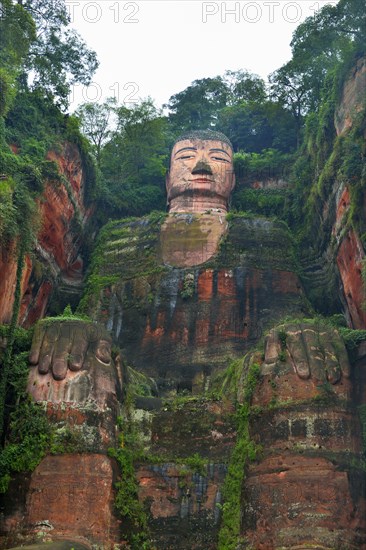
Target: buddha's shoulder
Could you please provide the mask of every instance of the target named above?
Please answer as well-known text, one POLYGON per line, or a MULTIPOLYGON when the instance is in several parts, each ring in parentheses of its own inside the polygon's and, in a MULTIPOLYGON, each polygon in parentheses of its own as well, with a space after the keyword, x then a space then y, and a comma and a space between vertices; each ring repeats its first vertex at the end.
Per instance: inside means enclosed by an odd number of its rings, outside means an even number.
POLYGON ((292 235, 286 223, 280 220, 273 220, 263 217, 259 217, 228 213, 226 217, 229 238, 233 240, 244 241, 248 243, 253 242, 253 243, 260 242, 263 244, 268 243, 283 243, 284 241, 293 243, 292 235))
POLYGON ((294 244, 292 235, 286 223, 278 220, 272 220, 262 217, 252 217, 229 213, 226 219, 228 226, 226 235, 223 237, 217 257, 217 262, 222 265, 227 264, 251 266, 259 268, 264 268, 292 270, 296 270, 296 257, 294 244))
POLYGON ((98 248, 109 249, 128 250, 137 245, 142 246, 152 246, 158 239, 161 226, 166 218, 166 213, 158 213, 151 215, 137 218, 129 217, 111 221, 104 226, 101 230, 98 237, 97 244, 98 248))
MULTIPOLYGON (((187 253, 193 248, 206 243, 215 227, 205 219, 204 225, 200 217, 184 215, 167 217, 165 213, 156 213, 140 218, 129 218, 110 222, 101 230, 93 257, 92 273, 102 276, 106 275, 125 280, 160 272, 171 268, 170 262, 164 261, 164 251, 175 247, 187 253)), ((215 253, 208 261, 196 266, 218 268, 252 267, 264 269, 296 270, 296 260, 292 237, 287 225, 280 221, 275 221, 260 217, 247 217, 242 215, 230 214, 219 219, 219 225, 224 229, 215 253)))
POLYGON ((137 218, 126 218, 111 221, 102 228, 99 234, 92 258, 91 272, 99 276, 115 274, 119 278, 131 278, 150 270, 155 269, 158 263, 157 253, 161 226, 166 216, 163 212, 153 215, 137 218))

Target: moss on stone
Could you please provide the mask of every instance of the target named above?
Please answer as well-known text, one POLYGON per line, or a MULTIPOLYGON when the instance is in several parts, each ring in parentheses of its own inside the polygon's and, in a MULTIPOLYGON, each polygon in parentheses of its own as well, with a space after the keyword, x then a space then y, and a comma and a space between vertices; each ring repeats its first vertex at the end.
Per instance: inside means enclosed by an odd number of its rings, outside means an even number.
POLYGON ((160 264, 158 256, 159 252, 158 242, 159 230, 164 218, 163 214, 158 216, 142 218, 138 220, 134 219, 122 220, 109 222, 101 231, 92 257, 86 287, 78 309, 79 312, 96 314, 104 289, 110 289, 119 283, 142 276, 154 275, 164 271, 164 267, 160 264))
POLYGON ((219 534, 218 546, 218 550, 236 550, 240 542, 241 510, 241 500, 242 488, 245 477, 245 472, 248 462, 256 459, 259 448, 251 439, 249 429, 250 405, 251 399, 260 376, 260 366, 256 363, 251 363, 249 367, 246 377, 243 394, 244 398, 244 403, 238 406, 237 413, 237 440, 231 456, 227 474, 224 485, 223 490, 224 503, 222 507, 222 521, 219 534))
POLYGON ((259 217, 245 217, 233 214, 229 219, 229 233, 222 241, 217 256, 211 261, 207 262, 206 267, 219 267, 231 268, 240 266, 251 267, 259 269, 273 269, 298 272, 298 265, 294 245, 290 231, 284 222, 274 221, 259 217))

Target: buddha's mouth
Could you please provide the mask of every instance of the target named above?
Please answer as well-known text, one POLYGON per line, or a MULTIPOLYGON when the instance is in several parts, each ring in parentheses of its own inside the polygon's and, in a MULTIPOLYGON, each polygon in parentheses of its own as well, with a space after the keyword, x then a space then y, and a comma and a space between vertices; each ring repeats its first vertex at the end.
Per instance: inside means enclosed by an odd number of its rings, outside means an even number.
POLYGON ((214 183, 214 180, 213 180, 209 178, 201 177, 202 178, 197 178, 189 180, 190 182, 197 183, 214 183))

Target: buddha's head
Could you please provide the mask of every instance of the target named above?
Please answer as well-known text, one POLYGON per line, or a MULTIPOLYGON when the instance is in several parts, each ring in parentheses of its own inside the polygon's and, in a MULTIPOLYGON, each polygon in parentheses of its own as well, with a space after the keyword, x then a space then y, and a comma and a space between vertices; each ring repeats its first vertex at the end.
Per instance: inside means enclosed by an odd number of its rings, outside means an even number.
POLYGON ((177 139, 173 147, 171 157, 170 170, 167 175, 167 197, 169 212, 204 212, 208 210, 227 212, 229 199, 235 184, 235 179, 233 167, 233 153, 232 146, 229 140, 224 134, 211 130, 198 130, 185 133, 177 139))

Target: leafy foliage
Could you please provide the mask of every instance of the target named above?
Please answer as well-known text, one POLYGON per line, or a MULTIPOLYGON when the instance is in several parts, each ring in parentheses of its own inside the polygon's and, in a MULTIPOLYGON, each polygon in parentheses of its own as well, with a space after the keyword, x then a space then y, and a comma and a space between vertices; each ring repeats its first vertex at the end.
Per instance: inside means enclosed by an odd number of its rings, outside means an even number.
MULTIPOLYGON (((0 480, 0 492, 6 492, 12 474, 16 472, 32 472, 45 455, 49 447, 51 434, 50 427, 44 411, 37 405, 28 400, 23 400, 17 407, 15 412, 11 414, 10 427, 10 438, 0 455, 0 469, 2 473, 0 480)), ((27 359, 23 357, 24 363, 27 359)))
POLYGON ((286 221, 287 217, 286 207, 288 196, 287 190, 275 189, 260 189, 244 188, 233 194, 232 207, 240 211, 272 217, 278 217, 286 221))
POLYGON ((0 5, 0 65, 11 71, 19 70, 20 66, 28 54, 30 46, 36 40, 36 26, 32 17, 24 8, 21 2, 14 3, 10 0, 1 0, 0 5))
POLYGON ((10 257, 14 255, 17 264, 12 315, 0 375, 0 434, 3 435, 7 397, 15 355, 16 329, 21 299, 23 270, 26 255, 32 251, 40 225, 38 210, 40 197, 46 179, 58 185, 62 180, 56 164, 47 160, 46 155, 51 148, 56 149, 64 140, 75 138, 76 132, 70 131, 69 117, 64 116, 54 102, 56 96, 60 104, 66 106, 69 84, 76 81, 87 82, 95 63, 94 53, 88 51, 73 32, 65 30, 69 22, 65 2, 61 0, 26 0, 15 3, 9 0, 1 0, 0 5, 0 126, 0 244, 10 257), (33 78, 31 86, 28 80, 30 70, 33 78))
POLYGON ((13 78, 11 76, 4 68, 0 68, 0 116, 6 115, 10 108, 15 96, 15 90, 13 78))
POLYGON ((243 482, 245 478, 245 469, 248 462, 255 460, 258 452, 258 448, 251 440, 249 432, 249 425, 250 403, 260 375, 260 366, 256 363, 252 363, 249 367, 244 384, 243 399, 243 404, 238 405, 237 412, 237 440, 231 456, 227 474, 225 480, 223 491, 224 500, 222 522, 219 534, 218 550, 236 550, 238 546, 240 534, 241 508, 241 494, 243 482))
POLYGON ((132 524, 133 528, 140 530, 146 528, 146 518, 141 505, 138 500, 138 484, 135 476, 135 472, 133 460, 133 455, 131 451, 124 448, 114 449, 110 448, 109 451, 109 456, 116 459, 120 468, 121 481, 116 483, 117 494, 115 502, 115 506, 122 516, 129 519, 132 524))
POLYGON ((365 39, 366 17, 363 0, 341 0, 335 5, 326 5, 312 17, 307 18, 295 31, 291 43, 293 54, 295 58, 305 57, 309 60, 310 54, 313 58, 325 55, 329 58, 339 56, 350 45, 354 45, 355 49, 359 52, 365 51, 365 39))
POLYGON ((99 165, 102 146, 106 143, 111 134, 111 120, 113 115, 115 104, 115 99, 109 98, 103 104, 87 102, 79 106, 75 113, 81 122, 81 129, 84 135, 91 141, 96 159, 96 160, 99 165))
POLYGON ((17 86, 17 78, 21 71, 22 66, 29 52, 30 47, 36 38, 36 27, 34 21, 19 2, 14 4, 11 0, 0 0, 0 117, 5 116, 9 110, 15 97, 17 86))
POLYGON ((168 104, 164 106, 169 109, 170 113, 169 117, 172 125, 177 133, 181 133, 186 130, 190 130, 203 128, 207 128, 214 125, 216 121, 218 113, 225 105, 227 100, 228 90, 221 76, 211 78, 207 78, 196 80, 187 88, 183 91, 176 94, 171 97, 168 104))
POLYGON ((21 5, 32 17, 36 26, 36 39, 31 43, 24 67, 26 74, 33 73, 33 79, 29 84, 32 89, 38 89, 45 95, 56 99, 61 107, 68 107, 68 98, 72 84, 79 83, 86 85, 90 83, 92 76, 98 65, 95 52, 88 49, 85 43, 75 30, 68 28, 70 21, 66 3, 62 0, 24 0, 21 5))
POLYGON ((251 73, 244 69, 242 69, 237 71, 227 70, 222 78, 228 91, 227 94, 227 105, 233 105, 245 102, 254 102, 261 103, 266 100, 267 94, 265 83, 258 75, 251 73))
POLYGON ((117 124, 117 129, 103 148, 100 157, 100 165, 103 182, 103 191, 100 195, 100 203, 112 216, 142 215, 153 210, 163 210, 165 206, 164 177, 169 148, 166 121, 150 99, 142 101, 130 109, 123 106, 116 108, 117 124))
MULTIPOLYGON (((11 367, 9 374, 7 389, 7 409, 9 417, 6 442, 4 448, 0 453, 0 492, 6 492, 11 478, 14 473, 31 471, 35 468, 46 453, 50 441, 51 433, 45 412, 39 405, 32 403, 27 394, 26 389, 29 370, 28 361, 28 355, 33 331, 28 331, 19 327, 15 328, 12 335, 10 326, 0 326, 0 338, 5 340, 9 345, 9 338, 13 338, 11 367)), ((4 355, 0 360, 4 368, 4 355)))
POLYGON ((296 147, 297 129, 296 125, 290 113, 282 106, 280 102, 272 101, 263 101, 254 100, 250 101, 242 102, 223 108, 219 113, 218 117, 217 128, 227 135, 232 142, 235 151, 255 152, 258 153, 269 148, 274 148, 284 152, 290 152, 296 147))
MULTIPOLYGON (((147 515, 143 507, 138 498, 138 490, 139 486, 136 477, 134 464, 140 453, 136 439, 135 429, 133 423, 129 417, 129 410, 125 421, 119 416, 118 421, 121 432, 119 438, 119 444, 117 448, 112 448, 108 449, 108 455, 116 460, 118 464, 120 472, 120 479, 115 485, 116 492, 115 503, 115 507, 127 524, 128 537, 132 550, 150 550, 151 546, 148 542, 148 526, 147 515)), ((124 403, 128 410, 131 405, 130 396, 128 394, 124 403)))

